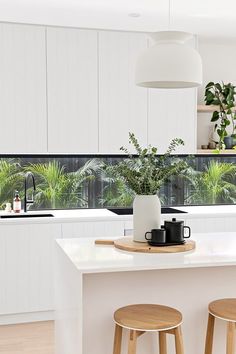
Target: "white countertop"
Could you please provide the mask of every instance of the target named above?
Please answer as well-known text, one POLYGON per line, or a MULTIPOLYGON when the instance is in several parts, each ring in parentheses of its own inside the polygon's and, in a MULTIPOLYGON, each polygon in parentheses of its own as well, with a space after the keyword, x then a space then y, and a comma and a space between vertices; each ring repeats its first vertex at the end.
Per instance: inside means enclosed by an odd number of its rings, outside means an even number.
POLYGON ((37 215, 38 214, 52 214, 54 217, 40 217, 24 218, 19 217, 25 212, 21 212, 19 215, 12 212, 8 213, 1 210, 0 215, 11 215, 13 214, 17 217, 11 218, 6 218, 0 219, 0 224, 5 223, 19 224, 34 223, 52 223, 65 222, 88 221, 101 221, 118 220, 117 215, 106 209, 75 209, 71 210, 50 210, 32 211, 28 211, 27 214, 37 215))
MULTIPOLYGON (((226 216, 230 217, 232 216, 236 216, 236 205, 215 205, 211 206, 176 206, 178 207, 173 206, 172 208, 180 210, 186 213, 166 214, 162 214, 163 219, 169 219, 173 218, 173 217, 181 220, 182 219, 198 218, 215 217, 226 216)), ((125 221, 132 220, 132 215, 120 215, 119 218, 125 221)))
POLYGON ((236 232, 232 233, 220 233, 196 234, 191 237, 196 241, 196 249, 192 251, 173 254, 158 254, 136 253, 118 250, 114 246, 94 245, 94 239, 61 239, 56 241, 59 246, 65 254, 79 271, 83 273, 95 273, 112 272, 131 271, 161 269, 194 268, 201 267, 206 267, 229 266, 236 265, 236 232))
MULTIPOLYGON (((192 206, 176 207, 172 207, 188 213, 186 214, 174 214, 179 216, 180 219, 182 215, 185 218, 207 216, 207 217, 224 216, 236 216, 236 205, 214 205, 212 206, 192 206)), ((173 214, 168 214, 171 215, 173 214)))
MULTIPOLYGON (((132 215, 118 215, 106 209, 73 209, 69 210, 50 210, 32 211, 28 211, 27 214, 43 214, 47 213, 55 215, 53 217, 45 217, 39 218, 35 217, 31 218, 23 218, 19 217, 10 219, 0 219, 0 224, 17 224, 40 223, 56 223, 65 222, 100 221, 132 221, 133 217, 132 215)), ((213 217, 236 216, 236 205, 224 205, 220 206, 194 206, 172 207, 188 213, 162 214, 162 219, 170 219, 174 217, 178 219, 185 219, 213 217)), ((5 215, 9 214, 4 211, 0 211, 0 215, 5 215)))

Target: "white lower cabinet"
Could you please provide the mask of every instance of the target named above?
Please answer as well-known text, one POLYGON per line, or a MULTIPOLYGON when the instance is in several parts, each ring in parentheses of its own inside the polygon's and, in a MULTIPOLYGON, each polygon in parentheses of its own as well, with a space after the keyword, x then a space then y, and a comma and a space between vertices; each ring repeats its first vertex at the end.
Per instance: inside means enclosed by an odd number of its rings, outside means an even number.
POLYGON ((65 238, 88 237, 98 237, 102 238, 105 237, 109 237, 124 236, 124 221, 99 221, 97 222, 84 222, 70 223, 66 223, 62 224, 62 237, 65 238))
MULTIPOLYGON (((16 315, 53 310, 53 265, 54 243, 55 239, 60 238, 93 237, 99 238, 120 236, 124 235, 124 229, 132 229, 132 221, 105 221, 84 221, 68 223, 48 224, 27 224, 21 225, 5 224, 0 226, 0 315, 16 315)), ((222 217, 190 218, 185 220, 185 224, 191 227, 192 233, 209 232, 235 231, 236 225, 236 220, 234 216, 222 217)), ((179 217, 181 220, 186 218, 179 217)))
POLYGON ((66 237, 102 237, 122 236, 124 233, 124 221, 103 221, 95 222, 91 221, 85 222, 49 224, 29 224, 19 225, 8 224, 0 225, 0 325, 1 323, 1 315, 15 315, 13 320, 7 323, 14 323, 17 315, 51 311, 54 309, 53 278, 53 265, 54 243, 55 239, 66 237))
POLYGON ((53 309, 53 262, 54 240, 61 237, 61 224, 29 224, 27 225, 1 225, 0 240, 0 282, 1 286, 0 293, 0 315, 7 314, 15 314, 31 312, 46 311, 53 309))
POLYGON ((191 227, 192 234, 197 233, 201 233, 210 232, 208 233, 217 232, 234 232, 236 229, 236 220, 235 216, 230 217, 226 217, 220 216, 222 217, 212 217, 187 219, 185 224, 191 227))

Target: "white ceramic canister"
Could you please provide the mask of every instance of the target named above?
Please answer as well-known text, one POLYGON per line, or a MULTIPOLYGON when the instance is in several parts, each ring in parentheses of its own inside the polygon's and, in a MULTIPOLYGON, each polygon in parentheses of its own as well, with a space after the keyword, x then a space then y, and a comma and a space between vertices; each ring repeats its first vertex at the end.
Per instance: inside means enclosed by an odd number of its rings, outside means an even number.
POLYGON ((133 204, 133 230, 134 228, 133 237, 134 241, 141 242, 146 242, 145 235, 146 231, 150 231, 153 229, 161 229, 161 206, 159 198, 157 195, 136 195, 133 204))

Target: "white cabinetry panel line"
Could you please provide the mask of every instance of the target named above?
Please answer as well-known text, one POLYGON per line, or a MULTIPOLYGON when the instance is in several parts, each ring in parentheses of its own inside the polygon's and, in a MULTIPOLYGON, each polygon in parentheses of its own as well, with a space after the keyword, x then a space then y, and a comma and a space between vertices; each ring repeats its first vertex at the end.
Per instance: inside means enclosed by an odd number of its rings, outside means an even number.
POLYGON ((0 59, 0 74, 1 78, 0 87, 0 95, 1 99, 0 110, 0 114, 2 118, 2 123, 0 135, 0 150, 4 153, 43 153, 47 151, 46 146, 46 118, 45 83, 46 79, 45 70, 45 29, 42 27, 34 26, 30 27, 25 25, 6 24, 0 23, 0 43, 3 54, 0 59))
POLYGON ((48 54, 47 45, 48 47, 47 40, 47 27, 45 27, 45 56, 46 74, 46 108, 46 130, 47 148, 47 152, 49 152, 49 138, 48 131, 49 127, 48 116, 48 54))

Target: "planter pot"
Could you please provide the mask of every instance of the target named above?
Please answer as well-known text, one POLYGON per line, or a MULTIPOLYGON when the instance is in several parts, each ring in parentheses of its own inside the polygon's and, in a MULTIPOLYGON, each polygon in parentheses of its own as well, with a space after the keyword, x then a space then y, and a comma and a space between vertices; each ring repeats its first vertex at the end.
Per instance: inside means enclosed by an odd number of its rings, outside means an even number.
POLYGON ((224 144, 225 142, 226 149, 232 149, 236 144, 236 138, 231 136, 226 136, 224 139, 224 144))
POLYGON ((145 235, 146 231, 151 231, 151 229, 156 229, 161 227, 161 206, 160 201, 157 195, 136 195, 133 204, 133 224, 134 232, 133 237, 134 241, 141 242, 146 242, 145 235))

